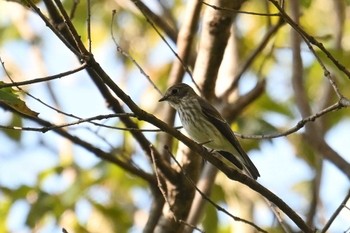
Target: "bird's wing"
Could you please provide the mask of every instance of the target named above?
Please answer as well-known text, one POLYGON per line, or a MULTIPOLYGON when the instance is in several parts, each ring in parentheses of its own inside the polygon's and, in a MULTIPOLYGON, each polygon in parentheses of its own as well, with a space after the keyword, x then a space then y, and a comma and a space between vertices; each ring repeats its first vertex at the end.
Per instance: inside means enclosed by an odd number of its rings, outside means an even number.
POLYGON ((249 171, 253 176, 257 178, 259 176, 260 176, 258 171, 257 169, 243 149, 236 138, 227 122, 223 119, 219 112, 212 106, 208 103, 203 100, 204 99, 199 99, 202 109, 203 113, 207 118, 225 137, 232 145, 235 148, 242 158, 244 163, 249 171))

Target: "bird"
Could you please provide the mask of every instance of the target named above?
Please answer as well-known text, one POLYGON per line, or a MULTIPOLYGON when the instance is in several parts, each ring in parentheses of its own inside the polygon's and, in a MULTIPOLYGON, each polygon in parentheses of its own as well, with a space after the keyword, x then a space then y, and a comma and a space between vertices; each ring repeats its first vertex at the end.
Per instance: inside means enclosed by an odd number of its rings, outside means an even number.
POLYGON ((159 102, 166 101, 178 112, 181 122, 189 137, 206 148, 219 153, 222 157, 228 161, 231 166, 237 170, 243 171, 252 178, 256 180, 260 175, 258 170, 243 149, 226 120, 221 115, 208 101, 196 94, 196 92, 188 85, 184 83, 178 83, 168 88, 159 102))

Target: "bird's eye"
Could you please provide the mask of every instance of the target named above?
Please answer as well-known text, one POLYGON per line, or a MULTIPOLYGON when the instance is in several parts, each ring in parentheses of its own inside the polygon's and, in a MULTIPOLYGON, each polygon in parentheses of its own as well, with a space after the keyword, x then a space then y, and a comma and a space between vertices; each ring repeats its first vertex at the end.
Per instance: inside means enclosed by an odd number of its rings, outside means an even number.
POLYGON ((171 92, 171 94, 174 95, 178 93, 178 89, 174 88, 176 89, 172 89, 171 92))

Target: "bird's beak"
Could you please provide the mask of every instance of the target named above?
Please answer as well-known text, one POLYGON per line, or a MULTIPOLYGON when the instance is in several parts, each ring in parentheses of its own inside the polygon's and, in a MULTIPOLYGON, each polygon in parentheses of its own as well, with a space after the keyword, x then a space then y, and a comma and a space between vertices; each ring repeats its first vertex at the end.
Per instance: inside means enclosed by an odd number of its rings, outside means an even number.
POLYGON ((158 102, 166 101, 168 97, 169 96, 164 95, 166 96, 164 96, 160 99, 159 100, 158 102))

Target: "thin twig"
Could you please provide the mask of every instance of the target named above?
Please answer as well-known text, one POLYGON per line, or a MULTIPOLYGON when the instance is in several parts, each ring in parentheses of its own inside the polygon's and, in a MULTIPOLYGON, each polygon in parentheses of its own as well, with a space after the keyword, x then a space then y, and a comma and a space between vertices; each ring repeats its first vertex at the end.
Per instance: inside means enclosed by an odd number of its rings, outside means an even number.
POLYGON ((276 138, 289 135, 297 131, 305 126, 308 122, 312 122, 316 120, 318 118, 330 112, 341 109, 342 108, 348 106, 344 106, 341 101, 338 101, 338 102, 314 114, 301 120, 293 127, 281 133, 272 134, 256 135, 246 135, 238 133, 235 132, 235 135, 243 139, 269 139, 276 138))
POLYGON ((169 25, 168 22, 172 22, 165 19, 163 18, 165 17, 160 16, 155 13, 144 3, 146 1, 136 0, 129 0, 134 3, 137 8, 141 11, 143 15, 147 16, 147 18, 154 22, 158 27, 162 29, 169 38, 174 42, 175 42, 178 34, 178 31, 176 27, 176 24, 169 25))
MULTIPOLYGON (((157 183, 157 185, 166 203, 168 204, 169 208, 170 211, 175 222, 179 221, 177 219, 177 218, 174 213, 173 208, 170 202, 167 197, 167 193, 165 189, 164 191, 163 184, 163 183, 158 173, 158 170, 155 157, 154 154, 155 153, 153 145, 150 145, 150 151, 153 168, 156 177, 157 183)), ((163 180, 164 182, 164 179, 163 180)))
POLYGON ((88 50, 91 54, 92 50, 92 45, 91 28, 91 0, 87 0, 87 28, 88 44, 88 50))
POLYGON ((64 22, 70 34, 69 34, 75 43, 71 45, 78 47, 79 51, 86 55, 88 52, 85 47, 80 37, 68 15, 61 1, 59 0, 53 0, 55 3, 58 9, 64 20, 64 22))
MULTIPOLYGON (((120 158, 116 157, 114 154, 106 152, 103 150, 94 146, 90 143, 81 139, 80 137, 75 136, 71 134, 65 130, 60 128, 56 128, 58 129, 54 129, 54 132, 78 145, 94 154, 97 157, 106 161, 108 161, 124 169, 134 175, 148 182, 152 186, 156 185, 156 181, 153 175, 137 167, 133 166, 133 164, 129 162, 125 162, 120 160, 120 158)), ((22 114, 19 112, 17 113, 22 117, 31 120, 37 123, 46 127, 51 127, 52 123, 38 117, 29 116, 22 114)))
POLYGON ((31 127, 9 126, 4 126, 0 125, 0 128, 16 130, 36 131, 45 133, 46 132, 54 129, 61 128, 65 128, 71 126, 76 125, 87 122, 88 123, 101 127, 113 129, 125 131, 131 131, 152 132, 159 132, 162 130, 156 129, 147 129, 131 128, 121 127, 111 126, 94 122, 93 121, 93 120, 97 120, 108 119, 118 117, 118 118, 123 117, 135 117, 135 115, 131 113, 117 113, 115 114, 100 115, 96 116, 87 118, 81 118, 78 120, 73 122, 57 125, 53 125, 49 127, 31 127))
POLYGON ((169 208, 170 211, 175 222, 179 222, 184 225, 188 226, 200 232, 204 232, 202 230, 197 227, 192 225, 181 219, 177 219, 172 208, 172 206, 169 200, 168 200, 166 191, 164 190, 162 181, 158 173, 158 170, 155 157, 154 154, 154 149, 153 145, 150 145, 151 156, 153 167, 154 172, 156 176, 157 181, 157 185, 166 203, 168 204, 169 208))
POLYGON ((193 229, 194 230, 198 231, 202 233, 205 233, 205 231, 204 231, 198 227, 196 226, 194 226, 194 225, 182 220, 179 220, 179 222, 186 226, 187 226, 193 229))
POLYGON ((51 30, 67 47, 68 48, 79 58, 83 58, 82 55, 74 45, 72 45, 66 37, 60 33, 60 32, 51 22, 41 11, 39 7, 37 7, 33 1, 29 0, 24 0, 39 16, 42 19, 46 26, 50 28, 51 30))
POLYGON ((334 57, 324 46, 323 44, 319 42, 312 36, 307 33, 296 23, 293 20, 284 10, 282 6, 280 6, 276 0, 269 0, 279 11, 284 20, 294 29, 299 33, 314 55, 318 62, 322 62, 320 64, 324 71, 325 75, 329 78, 329 74, 328 76, 329 71, 326 69, 324 65, 319 57, 313 49, 311 44, 312 44, 319 48, 332 62, 337 68, 341 71, 350 79, 350 71, 336 59, 334 57))
POLYGON ((221 7, 213 5, 203 1, 202 3, 205 5, 210 7, 214 9, 215 10, 228 11, 226 12, 239 13, 246 14, 260 16, 266 16, 271 17, 276 16, 280 16, 280 14, 278 13, 263 13, 247 11, 238 10, 230 8, 221 7))
POLYGON ((346 195, 344 199, 335 211, 326 224, 321 231, 321 233, 323 233, 327 232, 327 231, 333 222, 339 214, 344 207, 345 207, 347 202, 350 198, 350 190, 349 190, 347 195, 346 195))
POLYGON ((149 82, 160 95, 162 95, 162 93, 157 86, 152 80, 150 77, 139 64, 130 54, 123 50, 117 41, 114 35, 114 27, 113 27, 115 19, 114 21, 114 19, 116 14, 116 10, 113 10, 112 13, 111 27, 110 32, 111 30, 111 36, 117 48, 118 49, 116 50, 124 56, 131 60, 134 65, 138 68, 141 73, 149 82))
MULTIPOLYGON (((179 60, 182 65, 184 69, 189 75, 192 81, 198 90, 201 90, 195 81, 193 77, 192 73, 189 68, 183 61, 181 58, 171 46, 169 43, 153 22, 147 15, 143 10, 142 8, 139 8, 141 12, 144 16, 146 20, 160 37, 162 40, 167 46, 178 60, 179 60)), ((133 0, 135 4, 140 1, 133 0)))

